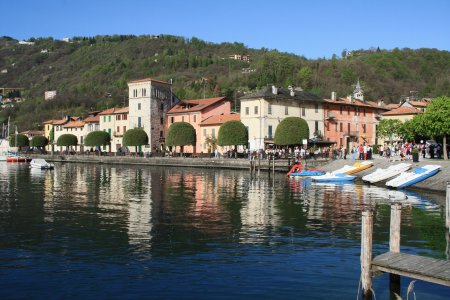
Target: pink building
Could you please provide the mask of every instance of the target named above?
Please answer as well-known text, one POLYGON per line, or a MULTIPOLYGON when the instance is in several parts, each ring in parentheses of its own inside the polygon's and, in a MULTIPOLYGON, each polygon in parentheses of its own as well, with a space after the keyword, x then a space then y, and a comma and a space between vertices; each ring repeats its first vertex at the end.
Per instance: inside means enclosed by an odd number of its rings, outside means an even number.
POLYGON ((167 112, 167 130, 174 122, 186 122, 191 124, 196 131, 196 144, 194 147, 190 146, 184 146, 184 153, 197 153, 202 152, 203 147, 202 146, 201 130, 200 123, 211 116, 225 114, 229 114, 231 107, 231 100, 226 97, 216 97, 218 98, 213 98, 190 100, 183 100, 167 112))

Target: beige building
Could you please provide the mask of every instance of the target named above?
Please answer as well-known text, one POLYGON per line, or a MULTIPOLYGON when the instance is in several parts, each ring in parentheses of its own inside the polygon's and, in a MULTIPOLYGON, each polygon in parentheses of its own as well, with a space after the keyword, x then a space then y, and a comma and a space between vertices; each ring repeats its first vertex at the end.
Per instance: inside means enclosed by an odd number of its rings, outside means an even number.
POLYGON ((248 129, 250 150, 265 149, 267 144, 272 144, 277 126, 285 117, 299 117, 303 119, 308 123, 309 129, 309 138, 323 136, 324 128, 324 113, 323 106, 324 100, 315 95, 290 87, 286 89, 273 86, 268 86, 256 92, 245 96, 241 98, 241 106, 240 117, 242 122, 248 129))
MULTIPOLYGON (((63 125, 59 135, 60 136, 64 134, 71 134, 77 137, 78 143, 78 144, 79 145, 70 147, 71 151, 82 152, 84 151, 84 143, 85 133, 84 129, 85 125, 85 122, 79 119, 77 119, 69 122, 63 125)), ((62 151, 66 150, 65 147, 59 146, 58 150, 62 151)))
MULTIPOLYGON (((421 113, 422 113, 422 111, 408 105, 406 105, 407 101, 405 103, 397 108, 391 110, 383 113, 382 116, 383 119, 392 119, 399 120, 403 123, 412 119, 417 115, 421 113)), ((388 141, 386 140, 380 139, 379 144, 383 144, 388 141)), ((396 136, 392 138, 394 139, 392 140, 397 140, 400 138, 396 136)))
POLYGON ((210 153, 214 153, 214 150, 217 149, 219 154, 224 152, 221 146, 217 144, 217 139, 220 126, 226 122, 231 121, 240 121, 240 114, 221 114, 219 115, 214 115, 209 117, 204 120, 199 124, 200 128, 200 141, 201 149, 197 152, 210 153))
POLYGON ((141 128, 147 133, 149 140, 149 144, 142 147, 137 151, 148 152, 156 152, 164 149, 165 135, 166 114, 179 100, 173 95, 171 85, 172 84, 151 78, 146 78, 128 82, 129 92, 129 123, 130 129, 141 128))

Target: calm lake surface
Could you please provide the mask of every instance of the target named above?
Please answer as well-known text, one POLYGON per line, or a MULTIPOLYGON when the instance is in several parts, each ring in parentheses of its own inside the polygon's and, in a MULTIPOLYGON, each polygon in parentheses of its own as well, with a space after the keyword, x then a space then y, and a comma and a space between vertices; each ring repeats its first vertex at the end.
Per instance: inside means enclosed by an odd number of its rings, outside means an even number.
MULTIPOLYGON (((0 299, 268 299, 357 299, 360 274, 359 256, 360 250, 361 209, 376 204, 374 223, 374 256, 388 250, 390 208, 388 196, 404 199, 405 194, 359 183, 340 185, 313 184, 308 180, 288 179, 281 173, 270 179, 266 173, 260 180, 250 178, 249 172, 174 168, 72 164, 57 164, 54 171, 31 170, 28 165, 0 162, 0 299)), ((445 195, 427 195, 407 191, 409 207, 402 210, 401 248, 403 252, 447 259, 443 207, 445 195)), ((450 299, 450 288, 417 281, 414 290, 418 299, 450 299)), ((377 299, 389 299, 389 276, 385 274, 374 278, 374 288, 377 299)), ((402 295, 406 300, 406 290, 411 279, 402 277, 402 295)))

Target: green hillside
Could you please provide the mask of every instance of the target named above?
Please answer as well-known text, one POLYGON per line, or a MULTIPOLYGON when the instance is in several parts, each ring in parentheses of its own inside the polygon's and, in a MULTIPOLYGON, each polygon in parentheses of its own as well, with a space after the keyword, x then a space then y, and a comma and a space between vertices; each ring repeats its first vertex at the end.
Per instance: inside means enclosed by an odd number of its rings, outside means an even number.
POLYGON ((0 111, 0 123, 5 121, 9 115, 20 130, 38 129, 41 122, 47 119, 60 118, 65 114, 84 116, 90 109, 102 109, 127 103, 127 81, 148 77, 169 81, 173 79, 173 90, 179 98, 188 99, 226 95, 232 99, 238 98, 245 92, 269 84, 281 86, 295 85, 323 97, 330 97, 331 91, 337 91, 339 96, 344 96, 352 90, 352 86, 359 78, 364 88, 368 99, 376 100, 382 98, 388 102, 397 101, 412 90, 419 91, 419 97, 432 97, 450 94, 450 52, 428 49, 361 50, 346 58, 339 58, 310 60, 300 56, 266 49, 251 49, 240 43, 213 44, 195 38, 189 39, 169 35, 153 36, 120 36, 74 37, 70 43, 48 38, 31 39, 35 45, 20 45, 17 40, 7 37, 0 38, 0 70, 8 70, 0 74, 0 87, 19 87, 24 89, 22 95, 27 101, 0 111), (231 54, 248 54, 251 58, 250 63, 226 58, 231 54), (57 90, 57 96, 54 100, 43 102, 45 90, 57 90))

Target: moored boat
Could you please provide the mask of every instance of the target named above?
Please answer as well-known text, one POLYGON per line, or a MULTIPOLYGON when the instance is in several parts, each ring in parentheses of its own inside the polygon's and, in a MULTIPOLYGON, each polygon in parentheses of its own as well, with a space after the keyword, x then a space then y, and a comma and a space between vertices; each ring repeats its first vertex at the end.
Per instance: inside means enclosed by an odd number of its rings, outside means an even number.
POLYGON ((47 169, 52 169, 54 168, 54 164, 48 163, 46 160, 42 159, 33 159, 30 164, 32 168, 47 169))
POLYGON ((325 174, 325 172, 323 171, 312 168, 306 169, 300 164, 295 164, 287 174, 288 176, 295 177, 302 176, 300 177, 311 176, 319 176, 325 174))
POLYGON ((9 162, 29 162, 33 159, 27 157, 19 156, 10 156, 6 158, 6 161, 9 162))
POLYGON ((441 165, 425 165, 425 166, 417 168, 410 172, 404 172, 399 175, 386 183, 386 187, 387 186, 398 188, 404 188, 414 184, 422 181, 434 175, 440 171, 441 165))
POLYGON ((355 176, 349 175, 342 173, 335 174, 331 173, 327 173, 324 175, 311 177, 313 181, 318 182, 338 182, 353 181, 355 178, 355 176))
POLYGON ((401 163, 396 165, 392 165, 385 169, 379 168, 375 171, 369 174, 362 177, 362 180, 371 183, 375 183, 380 181, 385 180, 398 175, 403 172, 407 171, 411 166, 411 164, 407 163, 401 163))
POLYGON ((357 162, 354 164, 350 166, 351 165, 346 165, 341 168, 336 170, 331 173, 335 174, 340 174, 340 173, 349 175, 355 173, 362 171, 369 168, 373 166, 373 161, 360 161, 362 162, 357 162))

